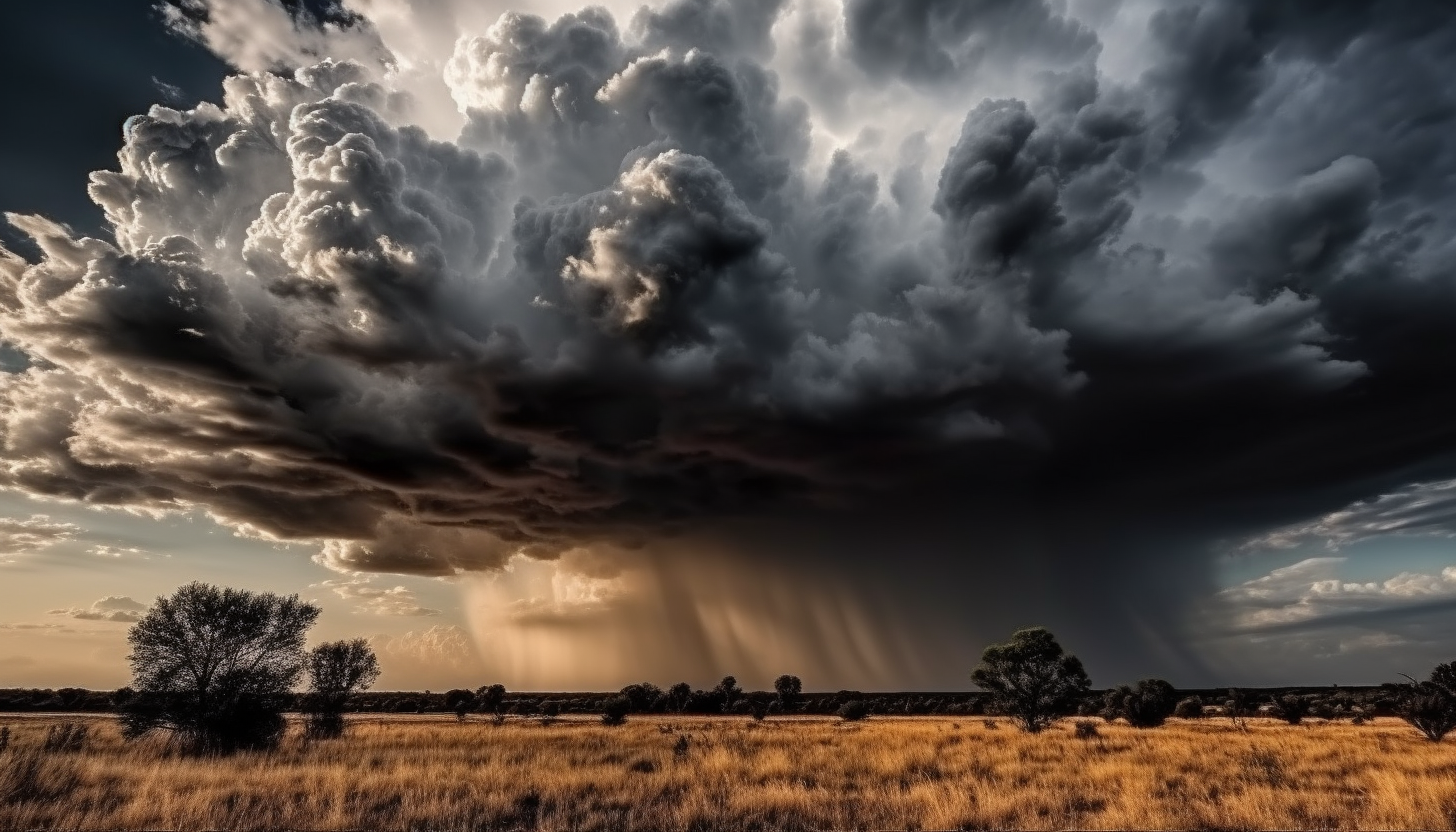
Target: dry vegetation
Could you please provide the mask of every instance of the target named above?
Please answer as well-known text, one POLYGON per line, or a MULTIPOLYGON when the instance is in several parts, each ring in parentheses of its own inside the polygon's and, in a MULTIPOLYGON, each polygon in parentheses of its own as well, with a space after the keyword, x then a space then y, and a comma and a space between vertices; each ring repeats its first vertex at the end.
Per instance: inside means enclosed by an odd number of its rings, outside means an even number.
POLYGON ((1257 719, 1242 733, 1225 720, 1179 721, 1151 731, 1098 723, 1096 737, 1077 738, 1071 719, 1036 737, 978 719, 876 718, 856 725, 827 720, 784 720, 637 718, 616 729, 586 722, 467 721, 407 717, 358 722, 346 739, 305 744, 296 729, 278 752, 199 759, 171 753, 162 742, 123 743, 111 719, 94 717, 82 751, 43 750, 49 726, 59 719, 13 717, 10 748, 0 754, 0 828, 131 829, 439 829, 646 830, 1076 828, 1376 829, 1453 827, 1456 822, 1456 747, 1430 743, 1399 720, 1291 726, 1257 719))

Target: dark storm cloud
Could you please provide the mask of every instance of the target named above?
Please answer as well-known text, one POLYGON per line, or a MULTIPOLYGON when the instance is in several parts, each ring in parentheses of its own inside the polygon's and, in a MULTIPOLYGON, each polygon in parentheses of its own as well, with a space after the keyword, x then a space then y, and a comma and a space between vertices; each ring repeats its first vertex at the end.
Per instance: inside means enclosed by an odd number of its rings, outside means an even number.
POLYGON ((1099 49, 1097 35, 1081 22, 1058 13, 1044 0, 971 0, 849 0, 845 4, 845 26, 850 54, 854 61, 873 77, 898 77, 915 82, 949 82, 978 70, 983 63, 999 61, 1041 60, 1056 64, 1074 62, 1099 49))
POLYGON ((108 239, 85 239, 39 217, 12 217, 41 253, 0 259, 0 332, 31 364, 0 378, 4 486, 38 495, 160 511, 199 506, 249 532, 320 542, 323 561, 339 569, 439 575, 498 569, 517 553, 551 560, 586 544, 645 549, 684 529, 731 544, 746 563, 835 569, 925 631, 999 627, 1028 613, 1090 621, 1088 650, 1116 666, 1129 641, 1170 668, 1200 673, 1180 629, 1188 602, 1211 591, 1203 564, 1217 542, 1305 519, 1413 481, 1451 476, 1456 433, 1447 425, 1453 235, 1450 141, 1456 92, 1434 79, 1451 66, 1450 22, 1425 4, 1214 3, 1168 7, 1151 18, 1152 68, 1122 83, 1094 71, 1102 47, 1092 29, 1045 3, 847 3, 843 19, 851 57, 869 77, 913 81, 902 116, 980 71, 1054 67, 1029 100, 991 99, 969 108, 948 148, 908 129, 887 153, 845 147, 816 157, 814 113, 768 68, 783 4, 684 0, 637 13, 626 28, 600 7, 549 20, 514 12, 459 41, 442 74, 464 126, 455 142, 410 125, 422 102, 387 67, 393 56, 367 19, 322 19, 264 0, 187 5, 194 35, 245 68, 302 67, 229 78, 222 105, 154 109, 127 122, 118 170, 94 175, 90 192, 114 228, 108 239), (970 613, 948 587, 1051 584, 1046 599, 1015 606, 984 592, 970 613), (225 20, 252 7, 273 34, 245 50, 225 20), (908 546, 899 575, 884 579, 885 552, 908 546))

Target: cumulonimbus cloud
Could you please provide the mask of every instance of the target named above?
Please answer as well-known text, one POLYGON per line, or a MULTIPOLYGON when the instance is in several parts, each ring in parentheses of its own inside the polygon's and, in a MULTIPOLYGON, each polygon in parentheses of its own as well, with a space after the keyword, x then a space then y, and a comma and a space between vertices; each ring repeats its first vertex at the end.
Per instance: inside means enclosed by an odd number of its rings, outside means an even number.
MULTIPOLYGON (((338 569, 436 575, 498 569, 516 555, 552 559, 583 544, 634 547, 743 518, 858 516, 909 524, 905 505, 946 518, 1072 511, 1085 499, 1123 536, 1145 518, 1197 515, 1198 534, 1253 528, 1387 486, 1403 460, 1450 446, 1435 428, 1441 396, 1420 389, 1449 366, 1453 201, 1428 183, 1454 172, 1447 87, 1420 81, 1450 63, 1451 18, 1435 4, 1264 4, 1235 0, 1155 11, 1137 43, 1117 43, 1051 4, 847 1, 826 29, 809 4, 678 0, 622 18, 596 7, 549 20, 512 11, 476 27, 465 4, 445 3, 415 29, 407 0, 348 1, 337 20, 291 16, 273 0, 193 0, 173 5, 172 24, 247 70, 227 80, 221 102, 152 110, 127 121, 117 170, 93 174, 90 192, 112 227, 107 239, 81 238, 42 217, 11 215, 35 250, 0 253, 0 333, 29 363, 0 377, 0 486, 33 495, 162 511, 200 507, 250 533, 319 543, 322 560, 338 569), (887 104, 840 141, 849 111, 826 101, 838 87, 796 62, 801 46, 887 104), (1017 77, 1017 95, 992 95, 948 116, 940 105, 973 78, 1017 77), (1139 74, 1113 78, 1097 62, 1118 47, 1151 61, 1139 74), (1374 457, 1352 452, 1352 442, 1406 423, 1415 427, 1374 457), (240 41, 231 21, 254 6, 272 37, 240 41), (1204 513, 1276 491, 1297 494, 1287 505, 1204 513), (1334 130, 1336 115, 1363 106, 1359 128, 1334 130), (1276 106, 1299 109, 1310 128, 1278 121, 1276 106)), ((1057 541, 1054 558, 1084 557, 1057 541)))

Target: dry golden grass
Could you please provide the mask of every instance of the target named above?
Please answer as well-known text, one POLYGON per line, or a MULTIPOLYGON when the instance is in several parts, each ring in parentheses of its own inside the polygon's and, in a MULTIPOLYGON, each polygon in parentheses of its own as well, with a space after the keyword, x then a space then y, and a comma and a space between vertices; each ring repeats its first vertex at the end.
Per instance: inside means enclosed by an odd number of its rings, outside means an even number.
POLYGON ((1456 743, 1432 744, 1398 720, 1293 727, 1257 719, 1242 733, 1223 720, 1180 722, 1147 731, 1102 724, 1097 739, 1075 739, 1069 720, 1040 736, 1025 736, 1004 722, 991 730, 979 719, 879 718, 856 724, 811 720, 637 718, 616 729, 585 722, 491 724, 415 717, 358 722, 344 740, 306 744, 293 735, 278 753, 201 759, 171 754, 161 742, 124 744, 110 719, 95 717, 86 751, 35 756, 51 718, 0 718, 14 728, 10 749, 0 756, 0 829, 110 829, 711 830, 1069 828, 1210 829, 1374 829, 1451 828, 1456 821, 1456 743), (673 750, 686 737, 686 752, 673 750))

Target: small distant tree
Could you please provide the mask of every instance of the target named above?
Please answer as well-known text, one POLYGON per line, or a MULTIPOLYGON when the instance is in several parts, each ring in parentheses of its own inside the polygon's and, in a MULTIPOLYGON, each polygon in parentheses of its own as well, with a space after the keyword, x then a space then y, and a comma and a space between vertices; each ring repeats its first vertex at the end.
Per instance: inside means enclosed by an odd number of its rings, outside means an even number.
POLYGON ((736 678, 730 675, 723 678, 713 692, 718 696, 722 713, 732 713, 735 705, 744 696, 744 691, 738 684, 736 678))
POLYGON ((607 699, 602 706, 602 722, 607 725, 614 726, 623 724, 631 710, 631 701, 625 696, 617 695, 607 699))
POLYGON ((1235 727, 1241 731, 1246 730, 1247 720, 1255 710, 1246 695, 1240 689, 1230 688, 1223 707, 1224 715, 1228 717, 1235 727))
POLYGON ((309 680, 309 690, 305 699, 306 729, 308 736, 318 739, 342 737, 345 725, 343 717, 349 697, 355 693, 370 688, 381 673, 377 658, 366 639, 321 643, 307 654, 307 672, 309 680))
POLYGON ((784 712, 788 712, 798 706, 802 693, 802 681, 796 676, 785 674, 777 678, 774 683, 774 687, 780 705, 784 712))
POLYGON ((474 692, 463 689, 453 689, 446 692, 444 702, 446 709, 455 713, 458 721, 464 721, 466 716, 476 705, 476 697, 474 692))
POLYGON ((649 682, 629 685, 620 690, 620 694, 628 699, 634 712, 642 713, 651 711, 652 707, 661 696, 663 692, 654 684, 649 682))
POLYGON ((1058 718, 1074 710, 1090 689, 1091 683, 1080 661, 1074 656, 1065 652, 1049 631, 1043 628, 1030 628, 1017 631, 1008 643, 991 645, 983 653, 981 663, 972 673, 973 682, 987 692, 995 708, 1011 718, 1025 731, 1035 733, 1043 730, 1058 718))
POLYGON ((1204 702, 1199 696, 1190 696, 1179 701, 1175 707, 1174 712, 1174 716, 1183 719, 1198 719, 1203 717, 1204 713, 1204 702))
POLYGON ((1104 700, 1105 704, 1104 715, 1109 720, 1122 717, 1133 727, 1148 728, 1162 726, 1173 713, 1176 706, 1176 693, 1172 685, 1162 679, 1145 679, 1130 687, 1123 685, 1109 691, 1104 700))
POLYGON ((1271 715, 1286 722, 1291 725, 1299 725, 1311 712, 1313 708, 1313 703, 1310 699, 1294 694, 1287 694, 1272 698, 1270 711, 1271 715))
POLYGON ((480 687, 475 694, 478 711, 484 713, 499 714, 506 693, 506 688, 499 683, 480 687))
POLYGON ((693 691, 692 686, 684 681, 671 685, 667 692, 669 707, 674 711, 680 713, 686 708, 692 697, 693 691))
POLYGON ((170 598, 160 598, 128 634, 135 695, 120 706, 123 735, 133 739, 162 729, 174 733, 191 751, 226 752, 244 748, 275 747, 286 727, 283 715, 291 691, 303 673, 305 637, 321 610, 292 596, 228 589, 195 582, 178 589, 170 598))
POLYGON ((1409 684, 1405 686, 1397 700, 1395 710, 1397 714, 1433 742, 1440 742, 1445 735, 1456 729, 1456 662, 1436 665, 1427 681, 1419 682, 1408 676, 1409 684))

